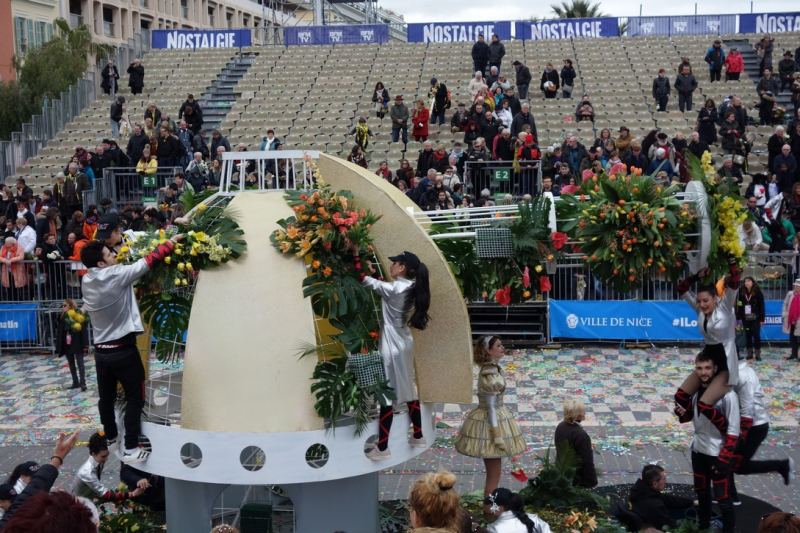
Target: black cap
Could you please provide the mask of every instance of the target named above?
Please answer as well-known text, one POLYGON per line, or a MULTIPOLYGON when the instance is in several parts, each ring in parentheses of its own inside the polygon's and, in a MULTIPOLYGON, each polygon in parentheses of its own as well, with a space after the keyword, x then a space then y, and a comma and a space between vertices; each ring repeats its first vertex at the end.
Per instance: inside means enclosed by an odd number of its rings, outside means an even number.
POLYGON ((125 103, 126 101, 125 97, 124 96, 120 96, 116 99, 121 103, 125 103))
POLYGON ((663 132, 661 132, 657 134, 657 138, 663 140, 668 138, 667 134, 663 132))
POLYGON ((6 501, 11 500, 9 501, 14 501, 17 496, 17 493, 13 486, 9 484, 2 484, 0 487, 0 500, 6 501))
POLYGON ((619 132, 626 131, 630 133, 630 129, 623 125, 619 128, 619 132))
POLYGON ((389 260, 405 264, 409 269, 414 270, 418 270, 421 263, 418 257, 414 254, 405 250, 402 254, 395 256, 389 257, 389 260))
POLYGON ((107 240, 119 226, 119 219, 117 215, 109 214, 103 216, 98 221, 95 236, 96 240, 107 240))
POLYGON ((23 475, 32 477, 36 474, 39 469, 39 464, 33 461, 29 461, 20 465, 20 475, 23 475))
POLYGON ((498 488, 493 491, 491 495, 484 500, 484 505, 496 505, 501 506, 508 507, 513 492, 506 488, 498 488))

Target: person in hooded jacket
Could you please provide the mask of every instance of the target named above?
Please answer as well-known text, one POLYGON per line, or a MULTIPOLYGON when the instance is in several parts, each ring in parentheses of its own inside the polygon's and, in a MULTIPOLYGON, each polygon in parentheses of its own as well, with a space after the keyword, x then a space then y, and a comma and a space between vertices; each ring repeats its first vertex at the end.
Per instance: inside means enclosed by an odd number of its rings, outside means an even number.
POLYGON ((561 71, 560 75, 563 98, 567 99, 572 99, 572 91, 574 88, 574 81, 577 76, 571 60, 567 58, 564 62, 564 66, 561 71))
POLYGON ((721 46, 721 40, 716 39, 711 48, 708 49, 704 60, 709 64, 710 78, 711 84, 715 81, 721 81, 721 71, 725 61, 725 52, 721 46))
POLYGON ((489 45, 489 56, 488 54, 489 67, 497 67, 499 74, 503 56, 504 57, 506 53, 505 46, 501 43, 498 34, 493 34, 491 43, 489 45))
POLYGON ((744 60, 736 47, 732 47, 729 53, 725 59, 726 75, 726 81, 739 81, 740 74, 744 69, 744 60))
POLYGON ((666 484, 667 476, 662 466, 649 464, 643 468, 641 476, 635 483, 630 492, 629 499, 631 510, 643 520, 645 524, 660 530, 668 526, 670 530, 679 528, 679 523, 672 518, 669 511, 684 509, 698 505, 697 500, 663 493, 666 484))
POLYGON ((540 89, 544 94, 545 98, 555 98, 560 85, 559 76, 558 72, 554 68, 552 63, 548 62, 544 71, 541 77, 540 89))
POLYGON ((658 112, 666 112, 666 109, 671 91, 671 88, 669 80, 664 69, 659 69, 658 76, 653 80, 652 95, 654 102, 658 103, 658 112))

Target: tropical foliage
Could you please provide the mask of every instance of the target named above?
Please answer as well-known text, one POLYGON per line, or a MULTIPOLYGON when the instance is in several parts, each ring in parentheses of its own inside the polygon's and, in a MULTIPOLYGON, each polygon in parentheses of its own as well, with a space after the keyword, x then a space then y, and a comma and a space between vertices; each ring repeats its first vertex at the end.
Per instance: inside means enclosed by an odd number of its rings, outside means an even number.
POLYGON ((580 253, 598 278, 619 292, 626 292, 641 287, 646 277, 662 276, 670 280, 678 280, 683 274, 687 259, 683 251, 691 248, 684 234, 694 226, 695 214, 688 203, 682 203, 674 196, 680 185, 662 185, 659 177, 642 175, 641 170, 636 168, 628 177, 624 165, 615 165, 609 174, 585 171, 578 191, 573 194, 564 194, 558 205, 558 219, 568 219, 561 228, 580 243, 574 251, 580 253))
MULTIPOLYGON (((481 297, 491 297, 503 305, 523 303, 534 298, 537 291, 546 292, 551 289, 551 283, 546 271, 548 264, 554 264, 561 256, 561 251, 567 240, 567 234, 551 231, 548 225, 551 202, 549 198, 537 197, 530 202, 519 204, 518 212, 513 218, 498 216, 489 220, 486 225, 495 228, 505 228, 509 230, 513 245, 513 255, 507 258, 479 259, 474 239, 442 239, 435 241, 447 260, 461 288, 464 297, 473 301, 481 297)), ((443 233, 446 228, 442 225, 434 225, 431 234, 443 233)))
POLYGON ((588 0, 572 0, 568 1, 564 0, 559 4, 551 4, 551 8, 558 18, 600 18, 608 16, 601 11, 601 7, 599 3, 593 3, 588 0))

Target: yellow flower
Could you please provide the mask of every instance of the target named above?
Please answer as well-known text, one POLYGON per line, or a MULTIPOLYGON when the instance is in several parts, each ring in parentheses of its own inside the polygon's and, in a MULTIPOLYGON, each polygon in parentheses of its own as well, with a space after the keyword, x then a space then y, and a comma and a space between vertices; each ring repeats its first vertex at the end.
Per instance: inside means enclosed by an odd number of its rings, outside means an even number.
POLYGON ((181 284, 181 280, 177 278, 175 278, 174 281, 175 286, 180 286, 181 284))
POLYGON ((204 232, 197 232, 194 236, 197 241, 203 242, 207 241, 208 237, 204 232))
POLYGON ((204 211, 205 211, 207 206, 203 203, 200 203, 197 207, 199 211, 203 212, 204 211))
POLYGON ((73 326, 73 330, 76 331, 81 331, 82 329, 82 325, 79 323, 75 323, 73 326))
POLYGON ((179 263, 177 266, 177 267, 179 271, 183 271, 185 268, 185 264, 183 263, 179 263))
POLYGON ((122 254, 127 253, 130 251, 129 247, 125 246, 124 246, 120 249, 119 253, 122 254))
POLYGON ((134 524, 131 528, 131 532, 135 532, 138 531, 139 527, 138 525, 134 524))
POLYGON ((198 254, 197 250, 193 249, 192 251, 191 249, 190 255, 193 256, 197 256, 198 254))
POLYGON ((185 286, 187 286, 188 285, 188 281, 185 279, 182 280, 182 285, 185 286))
POLYGON ((176 249, 175 252, 176 255, 181 256, 183 253, 184 252, 180 249, 176 249))
POLYGON ((537 265, 535 268, 535 271, 538 273, 542 272, 543 268, 541 265, 537 265))
POLYGON ((193 271, 193 266, 190 262, 186 262, 185 265, 186 270, 190 272, 193 271))
POLYGON ((67 313, 69 317, 70 318, 74 320, 77 314, 75 310, 71 309, 67 313))
POLYGON ((75 317, 75 321, 76 321, 81 324, 85 322, 85 318, 83 315, 79 314, 78 313, 75 317))
POLYGON ((172 257, 168 256, 164 259, 165 264, 169 265, 171 262, 171 258, 172 257))
POLYGON ((163 239, 166 235, 165 230, 161 229, 159 231, 159 237, 163 239))
POLYGON ((308 253, 311 249, 312 244, 311 243, 308 239, 304 239, 299 242, 300 250, 297 255, 299 256, 297 257, 302 257, 308 253))

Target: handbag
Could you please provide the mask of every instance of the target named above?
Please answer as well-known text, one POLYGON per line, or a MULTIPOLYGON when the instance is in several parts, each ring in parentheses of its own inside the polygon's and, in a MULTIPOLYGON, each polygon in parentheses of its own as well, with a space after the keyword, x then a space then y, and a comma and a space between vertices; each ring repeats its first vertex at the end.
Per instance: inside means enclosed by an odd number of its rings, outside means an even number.
POLYGON ((562 87, 563 92, 567 92, 570 93, 573 91, 574 87, 573 85, 564 84, 562 87))
POLYGON ((736 347, 740 350, 746 349, 747 342, 746 341, 746 333, 744 329, 735 329, 735 341, 736 347))
POLYGON ((758 48, 757 52, 758 56, 758 57, 763 59, 765 56, 765 49, 763 48, 758 48))

